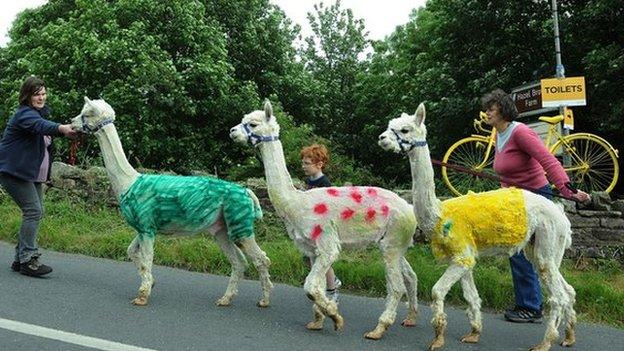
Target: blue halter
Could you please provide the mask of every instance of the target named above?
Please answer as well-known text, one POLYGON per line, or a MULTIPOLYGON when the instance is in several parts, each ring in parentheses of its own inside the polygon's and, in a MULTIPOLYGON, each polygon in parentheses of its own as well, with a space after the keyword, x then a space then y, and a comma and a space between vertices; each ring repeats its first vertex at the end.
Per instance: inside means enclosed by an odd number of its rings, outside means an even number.
POLYGON ((426 140, 420 141, 408 141, 402 138, 399 133, 393 129, 390 130, 393 132, 402 151, 408 152, 412 150, 416 147, 422 147, 427 146, 427 142, 426 140), (405 146, 410 146, 406 150, 405 146))
POLYGON ((243 124, 242 125, 244 130, 247 136, 249 142, 254 146, 261 142, 275 141, 279 140, 279 136, 264 136, 256 134, 252 132, 249 126, 249 123, 245 123, 243 124))
POLYGON ((114 122, 113 118, 108 118, 104 120, 99 123, 94 127, 93 128, 89 127, 85 119, 84 114, 81 114, 82 130, 83 132, 92 134, 98 131, 105 126, 114 122))

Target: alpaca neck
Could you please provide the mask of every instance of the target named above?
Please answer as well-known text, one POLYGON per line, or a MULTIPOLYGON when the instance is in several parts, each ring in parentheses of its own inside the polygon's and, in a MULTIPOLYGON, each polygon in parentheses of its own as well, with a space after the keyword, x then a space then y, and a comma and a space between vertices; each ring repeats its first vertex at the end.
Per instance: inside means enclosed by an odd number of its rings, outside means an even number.
POLYGON ((100 146, 106 169, 111 182, 112 187, 117 197, 124 193, 134 182, 138 178, 139 174, 129 163, 125 155, 117 132, 115 127, 112 123, 105 126, 95 133, 100 146))
POLYGON ((414 210, 420 227, 428 234, 433 231, 441 215, 441 202, 436 196, 435 191, 434 174, 429 153, 428 145, 423 147, 417 147, 410 151, 409 156, 412 179, 412 193, 414 210))
POLYGON ((281 142, 278 139, 277 141, 263 142, 258 145, 261 155, 264 167, 268 193, 273 204, 278 209, 284 210, 287 205, 293 205, 292 200, 296 195, 297 191, 294 186, 286 165, 285 159, 281 142))

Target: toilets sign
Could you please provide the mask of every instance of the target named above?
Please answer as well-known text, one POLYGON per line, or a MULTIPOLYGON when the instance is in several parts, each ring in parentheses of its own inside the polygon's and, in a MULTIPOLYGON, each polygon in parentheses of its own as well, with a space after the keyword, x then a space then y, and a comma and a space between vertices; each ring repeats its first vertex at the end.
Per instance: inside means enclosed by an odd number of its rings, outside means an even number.
POLYGON ((541 87, 542 107, 578 106, 582 106, 586 105, 585 83, 584 77, 572 77, 568 78, 541 79, 541 87))

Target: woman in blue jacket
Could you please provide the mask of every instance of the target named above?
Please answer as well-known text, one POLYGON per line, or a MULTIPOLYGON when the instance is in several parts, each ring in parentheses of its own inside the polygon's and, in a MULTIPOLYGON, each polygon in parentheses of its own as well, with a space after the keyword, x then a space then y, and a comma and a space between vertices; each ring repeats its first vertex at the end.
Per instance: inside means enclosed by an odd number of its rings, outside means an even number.
POLYGON ((72 129, 70 124, 61 124, 47 120, 50 111, 46 104, 46 90, 44 82, 35 76, 31 76, 24 81, 21 87, 19 97, 19 107, 15 113, 9 120, 0 143, 0 183, 22 211, 22 221, 19 232, 14 261, 12 265, 13 270, 29 276, 41 276, 51 272, 52 268, 39 262, 39 256, 37 244, 37 236, 40 221, 43 215, 43 199, 42 184, 48 181, 53 157, 52 136, 62 135, 73 138, 78 134, 72 129))

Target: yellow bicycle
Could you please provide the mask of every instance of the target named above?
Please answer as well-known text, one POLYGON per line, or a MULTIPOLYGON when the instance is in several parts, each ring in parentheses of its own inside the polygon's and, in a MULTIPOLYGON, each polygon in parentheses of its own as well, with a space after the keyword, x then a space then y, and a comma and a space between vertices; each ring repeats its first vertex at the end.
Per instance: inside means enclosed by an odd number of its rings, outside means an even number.
MULTIPOLYGON (((618 151, 602 138, 596 135, 588 133, 576 133, 565 136, 558 132, 557 126, 564 119, 564 115, 557 115, 552 117, 542 116, 538 119, 548 124, 548 131, 545 141, 545 145, 553 155, 560 156, 569 155, 569 165, 563 166, 573 185, 586 192, 597 191, 603 191, 610 192, 615 186, 619 177, 618 151)), ((495 127, 490 129, 483 126, 487 117, 484 112, 480 112, 479 118, 474 120, 473 126, 479 134, 474 134, 455 143, 448 149, 443 159, 444 164, 456 165, 485 176, 465 173, 442 165, 442 176, 445 183, 452 193, 457 196, 465 194, 470 190, 476 192, 498 189, 500 185, 496 178, 493 168, 494 150, 496 135, 495 127)))

